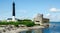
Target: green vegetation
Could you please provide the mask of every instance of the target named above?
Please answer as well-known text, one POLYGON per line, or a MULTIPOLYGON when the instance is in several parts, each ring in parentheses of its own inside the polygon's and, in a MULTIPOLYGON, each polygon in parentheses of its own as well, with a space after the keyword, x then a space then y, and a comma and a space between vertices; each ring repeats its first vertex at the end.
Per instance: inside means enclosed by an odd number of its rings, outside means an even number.
POLYGON ((30 27, 35 25, 33 21, 25 19, 24 20, 20 20, 15 22, 9 21, 11 22, 0 22, 0 25, 13 25, 17 26, 22 24, 23 25, 27 25, 25 26, 30 27))
POLYGON ((29 22, 24 21, 26 22, 23 22, 23 24, 29 27, 36 25, 33 23, 35 22, 28 21, 29 22))

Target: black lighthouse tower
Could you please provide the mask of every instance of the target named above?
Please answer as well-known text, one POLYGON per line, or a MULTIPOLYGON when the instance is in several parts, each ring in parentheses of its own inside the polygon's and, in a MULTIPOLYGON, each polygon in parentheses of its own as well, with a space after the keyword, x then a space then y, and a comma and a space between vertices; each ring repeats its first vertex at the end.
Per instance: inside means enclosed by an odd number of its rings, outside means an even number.
POLYGON ((13 11, 12 16, 15 16, 15 2, 13 2, 13 11))

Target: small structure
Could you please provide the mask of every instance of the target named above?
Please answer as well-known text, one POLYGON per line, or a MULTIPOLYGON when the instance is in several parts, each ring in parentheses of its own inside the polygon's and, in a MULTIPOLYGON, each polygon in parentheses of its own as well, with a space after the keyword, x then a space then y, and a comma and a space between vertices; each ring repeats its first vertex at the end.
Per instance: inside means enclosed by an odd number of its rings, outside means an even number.
POLYGON ((43 18, 43 14, 37 14, 37 15, 34 19, 35 24, 39 25, 43 25, 49 23, 49 19, 45 18, 43 18))
MULTIPOLYGON (((12 21, 12 18, 9 18, 8 17, 7 22, 12 21)), ((15 22, 16 21, 19 19, 15 18, 15 22)))

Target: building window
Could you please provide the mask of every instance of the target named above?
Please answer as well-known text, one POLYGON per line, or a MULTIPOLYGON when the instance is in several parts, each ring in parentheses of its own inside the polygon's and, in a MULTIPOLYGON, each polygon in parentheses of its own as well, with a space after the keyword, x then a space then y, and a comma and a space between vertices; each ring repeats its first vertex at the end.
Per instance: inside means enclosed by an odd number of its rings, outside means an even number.
POLYGON ((41 21, 37 21, 35 22, 39 22, 41 21))
POLYGON ((49 23, 46 21, 42 22, 45 23, 49 23))

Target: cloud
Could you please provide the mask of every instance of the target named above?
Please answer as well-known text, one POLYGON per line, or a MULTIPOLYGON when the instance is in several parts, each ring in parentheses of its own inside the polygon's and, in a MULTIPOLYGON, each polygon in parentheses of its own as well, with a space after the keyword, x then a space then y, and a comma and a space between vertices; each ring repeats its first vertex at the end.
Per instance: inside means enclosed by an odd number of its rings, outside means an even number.
POLYGON ((52 15, 48 13, 48 14, 45 15, 48 17, 50 17, 52 15))
POLYGON ((46 18, 50 19, 52 16, 50 13, 48 13, 44 15, 44 18, 46 18))
POLYGON ((55 8, 51 8, 50 11, 53 12, 60 12, 60 9, 55 8))
POLYGON ((49 13, 45 15, 45 17, 50 19, 50 21, 60 21, 60 14, 59 16, 57 15, 53 15, 49 13))

